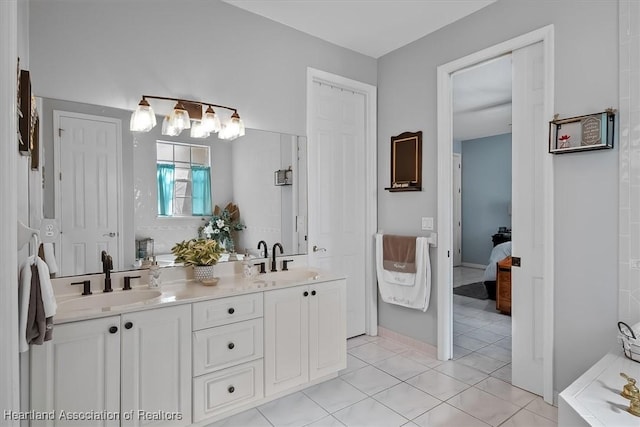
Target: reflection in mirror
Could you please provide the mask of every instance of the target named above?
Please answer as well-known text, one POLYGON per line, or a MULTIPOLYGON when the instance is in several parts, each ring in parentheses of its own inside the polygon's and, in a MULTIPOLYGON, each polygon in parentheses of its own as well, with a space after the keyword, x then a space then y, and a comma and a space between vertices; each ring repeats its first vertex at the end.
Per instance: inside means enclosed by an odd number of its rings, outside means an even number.
MULTIPOLYGON (((61 270, 60 276, 94 273, 102 271, 98 254, 105 249, 113 256, 115 270, 133 269, 140 253, 135 240, 152 239, 152 244, 146 246, 162 259, 171 259, 170 249, 177 242, 198 236, 198 229, 211 217, 206 215, 190 216, 182 210, 176 215, 158 215, 157 144, 190 144, 207 148, 209 152, 211 191, 211 209, 217 205, 223 208, 229 201, 239 205, 241 220, 247 227, 236 235, 235 248, 238 253, 251 252, 257 255, 256 246, 261 239, 267 241, 270 247, 276 242, 282 242, 285 255, 306 253, 306 184, 306 138, 297 136, 247 128, 245 136, 230 142, 219 140, 214 135, 205 139, 191 139, 187 132, 175 137, 162 136, 159 125, 149 133, 133 134, 128 129, 130 111, 101 106, 43 98, 42 103, 43 124, 41 128, 44 153, 44 217, 56 219, 62 232, 55 244, 56 257, 61 270), (96 132, 95 147, 87 151, 84 142, 92 131, 82 128, 89 123, 89 128, 101 123, 119 123, 115 137, 117 148, 102 150, 104 132, 96 132), (284 185, 274 182, 274 172, 289 170, 290 180, 284 185), (90 232, 94 234, 91 241, 82 240, 90 232), (110 155, 117 164, 104 162, 110 155)), ((205 151, 196 149, 198 157, 205 151)), ((181 206, 192 205, 183 200, 181 206)), ((189 193, 181 191, 182 197, 189 193)))

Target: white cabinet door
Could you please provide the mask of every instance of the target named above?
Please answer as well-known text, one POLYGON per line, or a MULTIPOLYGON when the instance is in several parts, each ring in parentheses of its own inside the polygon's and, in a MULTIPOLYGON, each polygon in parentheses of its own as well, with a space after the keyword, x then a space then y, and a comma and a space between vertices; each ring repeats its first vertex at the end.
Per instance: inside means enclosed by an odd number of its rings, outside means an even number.
POLYGON ((308 312, 309 290, 307 286, 289 288, 265 292, 264 298, 265 352, 264 358, 265 366, 265 395, 270 395, 304 383, 308 381, 308 360, 309 354, 308 337, 308 312))
POLYGON ((133 410, 132 420, 122 420, 122 426, 162 425, 173 426, 185 426, 191 424, 191 305, 184 305, 126 314, 122 314, 122 364, 121 371, 122 379, 121 406, 123 414, 133 410), (157 416, 162 419, 152 419, 157 416))
POLYGON ((38 411, 55 411, 56 421, 34 421, 31 425, 50 425, 62 426, 71 425, 87 427, 92 426, 119 426, 119 420, 85 420, 70 421, 63 419, 74 414, 97 413, 117 414, 120 404, 120 316, 64 324, 55 326, 52 341, 40 346, 31 346, 31 409, 38 411))
POLYGON ((309 305, 309 375, 312 380, 334 373, 346 367, 346 280, 340 280, 330 283, 322 283, 317 286, 310 286, 309 305))

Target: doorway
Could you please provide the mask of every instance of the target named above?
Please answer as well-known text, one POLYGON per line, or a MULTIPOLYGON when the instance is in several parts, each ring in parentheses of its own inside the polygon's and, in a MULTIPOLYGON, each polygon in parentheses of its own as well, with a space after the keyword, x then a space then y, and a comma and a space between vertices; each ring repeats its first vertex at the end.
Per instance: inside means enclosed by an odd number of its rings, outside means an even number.
POLYGON ((444 65, 438 68, 438 228, 440 245, 438 251, 438 358, 446 360, 451 358, 453 349, 452 324, 452 243, 452 104, 452 74, 456 72, 511 52, 526 52, 518 59, 523 65, 514 65, 519 82, 514 79, 513 119, 513 134, 523 146, 536 148, 534 161, 530 151, 514 147, 514 171, 519 169, 521 161, 525 167, 514 176, 513 195, 518 195, 521 184, 523 193, 513 200, 513 228, 524 230, 520 246, 516 245, 517 239, 514 234, 514 257, 519 249, 528 254, 523 257, 523 265, 539 267, 536 271, 515 268, 513 275, 513 312, 523 317, 518 321, 515 317, 513 335, 520 335, 522 339, 514 345, 514 355, 513 372, 513 384, 542 395, 547 402, 552 402, 553 397, 553 174, 551 158, 541 151, 546 146, 544 138, 548 121, 553 116, 553 26, 548 26, 444 65), (522 205, 527 197, 535 200, 535 207, 539 214, 533 222, 529 217, 516 224, 516 218, 524 213, 522 205), (529 191, 533 176, 537 177, 536 198, 529 191), (532 104, 527 96, 535 92, 540 98, 540 102, 532 104), (533 243, 530 230, 535 224, 539 236, 533 243), (531 54, 527 48, 537 44, 538 48, 531 54), (529 357, 530 366, 525 366, 525 356, 529 357), (527 310, 525 298, 532 305, 527 310), (536 254, 529 253, 531 248, 538 250, 536 254))

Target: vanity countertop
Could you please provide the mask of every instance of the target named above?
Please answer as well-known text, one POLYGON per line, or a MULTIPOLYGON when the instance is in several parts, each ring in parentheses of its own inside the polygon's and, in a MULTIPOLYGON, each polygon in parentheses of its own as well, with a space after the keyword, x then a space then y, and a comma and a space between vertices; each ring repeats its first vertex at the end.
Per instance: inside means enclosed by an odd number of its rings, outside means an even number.
POLYGON ((55 325, 70 322, 117 315, 125 313, 153 309, 173 305, 197 302, 240 295, 304 285, 309 285, 342 279, 344 276, 323 272, 316 269, 300 269, 291 269, 291 280, 281 273, 276 273, 276 277, 268 273, 247 279, 237 275, 227 276, 222 276, 217 284, 212 286, 206 286, 195 280, 178 280, 163 284, 160 288, 152 289, 145 285, 133 287, 132 291, 114 290, 113 294, 137 291, 144 291, 157 290, 161 292, 159 296, 140 302, 109 307, 97 307, 69 310, 65 309, 65 302, 75 301, 88 298, 99 298, 101 294, 97 292, 90 296, 70 295, 57 296, 58 309, 54 319, 55 325), (302 278, 306 272, 315 273, 308 277, 302 278))
POLYGON ((563 391, 559 395, 559 426, 599 426, 636 427, 640 426, 640 418, 627 412, 629 401, 620 394, 627 381, 619 375, 623 372, 633 378, 640 380, 640 363, 625 358, 620 351, 611 351, 563 391))

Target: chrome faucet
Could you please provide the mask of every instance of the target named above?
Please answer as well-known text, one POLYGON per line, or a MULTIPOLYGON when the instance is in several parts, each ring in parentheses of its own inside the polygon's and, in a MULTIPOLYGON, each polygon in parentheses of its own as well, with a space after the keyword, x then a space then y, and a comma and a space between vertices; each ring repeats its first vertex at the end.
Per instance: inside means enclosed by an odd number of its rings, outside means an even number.
POLYGON ((113 269, 113 263, 112 258, 104 249, 101 253, 101 257, 103 269, 103 273, 105 274, 104 292, 112 292, 113 290, 111 284, 111 278, 110 274, 113 269))
POLYGON ((281 244, 276 242, 273 246, 272 251, 272 255, 271 272, 275 272, 277 271, 276 264, 276 248, 280 248, 280 254, 283 254, 283 248, 281 244))
POLYGON ((264 246, 264 250, 263 255, 264 258, 268 258, 268 253, 267 244, 264 240, 260 240, 257 247, 258 251, 261 247, 262 246, 264 246))

